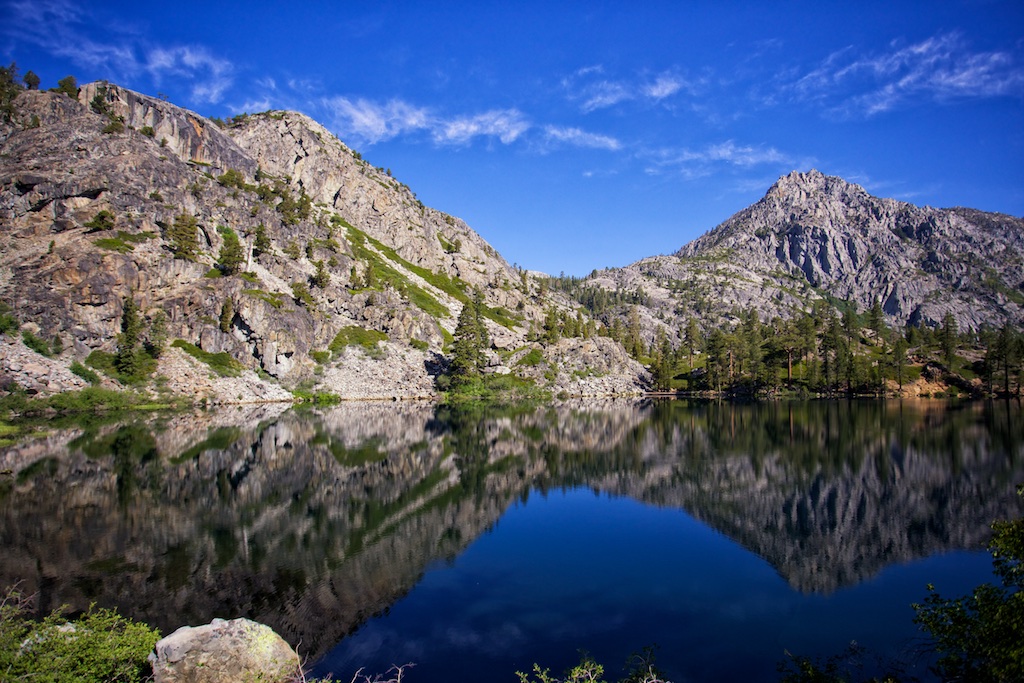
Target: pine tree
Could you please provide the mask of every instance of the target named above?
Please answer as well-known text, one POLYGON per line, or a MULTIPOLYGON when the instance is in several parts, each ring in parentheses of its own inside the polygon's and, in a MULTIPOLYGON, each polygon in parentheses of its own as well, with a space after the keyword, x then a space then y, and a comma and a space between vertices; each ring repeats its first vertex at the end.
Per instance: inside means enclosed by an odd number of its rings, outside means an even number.
POLYGON ((323 261, 324 260, 317 260, 315 264, 316 266, 316 271, 311 280, 313 285, 322 289, 327 287, 330 282, 330 274, 327 270, 323 261))
POLYGON ((234 315, 234 306, 232 298, 228 296, 222 304, 219 321, 219 329, 225 333, 230 331, 234 315))
POLYGON ((175 258, 194 260, 198 253, 198 223, 196 217, 187 213, 183 213, 175 217, 173 224, 167 230, 166 238, 170 243, 170 248, 175 258))
POLYGON ((115 367, 121 375, 129 378, 136 375, 140 367, 137 351, 138 344, 142 328, 142 323, 138 306, 132 294, 123 300, 123 306, 121 322, 121 333, 118 338, 118 347, 114 362, 115 367))
POLYGON ((475 318, 474 306, 472 302, 466 302, 460 314, 454 336, 450 369, 450 373, 455 383, 463 382, 478 377, 481 363, 480 358, 482 350, 475 318))
POLYGON ((223 242, 218 257, 218 266, 224 275, 234 275, 240 272, 242 267, 245 262, 245 250, 237 234, 230 228, 224 228, 220 230, 223 236, 223 242))
POLYGON ((265 226, 261 222, 254 230, 253 234, 254 238, 253 245, 253 256, 258 257, 265 253, 269 253, 271 249, 271 242, 266 232, 265 226))
POLYGON ((949 371, 952 371, 958 344, 958 328, 957 323, 951 312, 947 312, 943 319, 937 334, 943 361, 949 371))

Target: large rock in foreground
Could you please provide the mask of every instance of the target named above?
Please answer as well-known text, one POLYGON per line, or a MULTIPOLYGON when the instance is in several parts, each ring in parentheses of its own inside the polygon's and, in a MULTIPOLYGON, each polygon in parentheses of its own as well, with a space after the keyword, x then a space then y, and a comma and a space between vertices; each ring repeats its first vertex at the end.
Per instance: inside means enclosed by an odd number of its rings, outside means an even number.
POLYGON ((232 683, 250 681, 265 683, 282 683, 296 679, 300 666, 299 656, 284 640, 269 627, 247 619, 240 618, 228 621, 216 618, 209 624, 196 627, 185 626, 159 641, 150 657, 156 683, 232 683))

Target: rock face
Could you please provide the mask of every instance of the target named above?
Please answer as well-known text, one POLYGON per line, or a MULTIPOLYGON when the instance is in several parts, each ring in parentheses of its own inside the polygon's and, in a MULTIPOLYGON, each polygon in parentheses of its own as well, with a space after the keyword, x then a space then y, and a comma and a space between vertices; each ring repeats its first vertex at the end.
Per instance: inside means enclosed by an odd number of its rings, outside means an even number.
MULTIPOLYGON (((408 187, 369 164, 315 121, 294 112, 268 112, 217 123, 167 102, 106 83, 84 85, 77 101, 58 93, 24 91, 16 98, 16 116, 0 123, 0 301, 43 339, 59 338, 65 350, 61 362, 84 361, 92 351, 115 352, 125 301, 133 296, 147 326, 163 315, 168 338, 192 343, 207 353, 228 353, 250 371, 285 386, 363 398, 431 395, 441 356, 464 304, 479 288, 486 309, 485 322, 496 353, 520 348, 551 307, 576 317, 579 305, 544 290, 531 276, 512 267, 462 220, 423 205, 408 187), (346 351, 337 334, 346 329, 371 330, 384 335, 386 352, 360 356, 346 351), (242 243, 242 266, 227 268, 222 260, 232 232, 242 243), (181 239, 181 226, 194 220, 196 237, 181 239), (375 375, 379 378, 371 385, 358 378, 375 375)), ((626 383, 643 381, 644 369, 620 362, 615 369, 626 383)), ((177 392, 207 395, 207 385, 186 386, 167 374, 177 392)), ((235 401, 238 393, 213 392, 218 400, 235 401)), ((13 381, 31 379, 14 372, 13 381)))
POLYGON ((298 654, 268 626, 245 619, 224 620, 215 618, 211 624, 197 627, 184 626, 158 642, 150 659, 153 669, 155 683, 237 683, 250 681, 264 683, 283 683, 296 679, 300 664, 298 654))
POLYGON ((1024 324, 1024 275, 1021 270, 1024 247, 1024 219, 962 208, 938 209, 870 196, 862 187, 812 170, 806 173, 793 172, 777 181, 760 200, 670 256, 652 256, 621 269, 602 270, 591 277, 592 284, 611 289, 643 289, 651 300, 641 319, 652 338, 660 325, 672 336, 693 316, 707 322, 727 316, 736 308, 755 308, 764 321, 774 316, 789 317, 794 310, 807 310, 814 300, 831 297, 853 302, 864 312, 878 299, 890 324, 938 324, 947 312, 952 313, 961 330, 978 329, 981 325, 1024 324))

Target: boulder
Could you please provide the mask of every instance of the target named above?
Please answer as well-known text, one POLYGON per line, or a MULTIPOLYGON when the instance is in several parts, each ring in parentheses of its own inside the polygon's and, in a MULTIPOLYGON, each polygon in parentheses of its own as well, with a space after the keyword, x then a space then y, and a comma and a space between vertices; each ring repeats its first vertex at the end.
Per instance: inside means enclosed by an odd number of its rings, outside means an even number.
POLYGON ((209 624, 196 627, 185 626, 159 641, 150 657, 156 683, 242 683, 248 681, 264 683, 275 683, 296 680, 300 671, 300 661, 296 652, 276 633, 268 626, 243 618, 231 620, 215 619, 209 624))

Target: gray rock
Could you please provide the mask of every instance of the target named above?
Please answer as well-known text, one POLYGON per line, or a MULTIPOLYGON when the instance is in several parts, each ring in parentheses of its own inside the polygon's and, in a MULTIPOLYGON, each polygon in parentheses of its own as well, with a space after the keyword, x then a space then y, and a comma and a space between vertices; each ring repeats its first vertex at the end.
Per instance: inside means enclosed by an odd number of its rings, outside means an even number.
POLYGON ((156 683, 234 683, 248 681, 264 683, 282 683, 293 680, 299 671, 300 661, 296 652, 268 626, 246 619, 227 620, 215 619, 209 624, 196 627, 184 626, 159 641, 150 657, 156 683))

